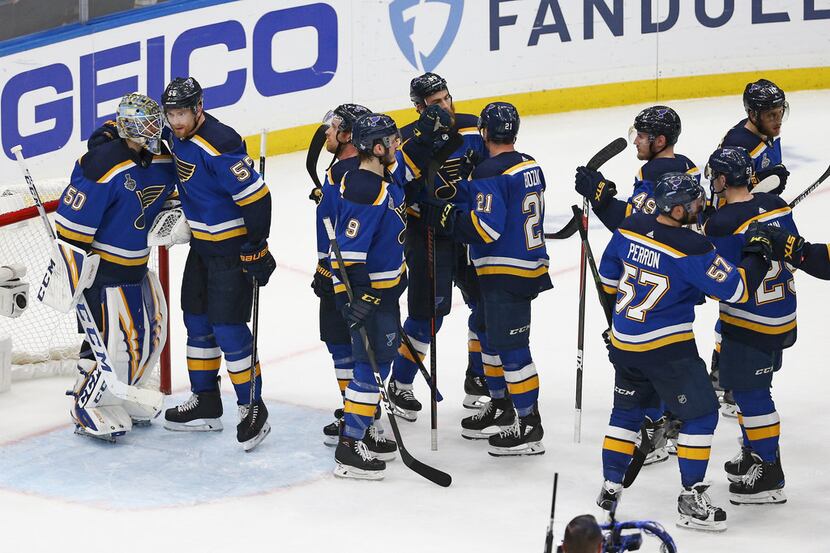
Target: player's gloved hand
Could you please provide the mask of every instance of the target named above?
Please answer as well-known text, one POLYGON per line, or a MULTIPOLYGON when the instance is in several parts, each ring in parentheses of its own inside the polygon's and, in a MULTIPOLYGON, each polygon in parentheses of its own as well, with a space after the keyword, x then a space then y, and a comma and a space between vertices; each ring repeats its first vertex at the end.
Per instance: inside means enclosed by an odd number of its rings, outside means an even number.
POLYGON ((607 349, 610 351, 611 347, 611 329, 610 327, 603 331, 602 336, 604 342, 607 349))
POLYGON ((455 204, 442 200, 429 198, 419 202, 421 216, 425 224, 435 229, 439 235, 446 236, 452 235, 458 211, 455 204))
POLYGON ((310 200, 314 201, 316 205, 319 205, 322 199, 323 194, 321 189, 317 187, 314 187, 309 194, 308 197, 310 200))
POLYGON ((97 128, 90 136, 87 142, 88 150, 91 150, 101 145, 116 139, 119 137, 115 121, 107 120, 102 126, 97 128))
POLYGON ((334 295, 334 292, 332 276, 328 260, 324 259, 318 260, 318 262, 311 286, 316 296, 321 298, 334 295))
POLYGON ((267 241, 263 239, 256 244, 244 243, 240 249, 240 259, 242 263, 242 269, 246 276, 252 283, 255 278, 258 286, 265 286, 276 267, 275 261, 268 248, 267 241))
POLYGON ((480 156, 476 151, 471 148, 469 148, 462 157, 459 162, 458 173, 461 180, 468 180, 477 165, 482 161, 480 156))
POLYGON ((743 254, 756 254, 761 256, 768 264, 772 258, 772 242, 766 225, 760 225, 757 221, 753 221, 746 230, 744 237, 745 242, 742 250, 743 254))
POLYGON ((803 259, 804 250, 806 242, 802 237, 788 232, 780 227, 769 225, 763 225, 753 221, 747 231, 747 235, 752 232, 765 234, 770 243, 770 260, 786 262, 795 267, 799 267, 803 259), (753 229, 753 224, 757 227, 753 229))
POLYGON ((592 206, 595 211, 602 210, 617 193, 616 186, 612 181, 605 179, 603 175, 598 171, 583 166, 577 167, 575 178, 575 188, 578 193, 584 197, 588 198, 592 206))
POLYGON ((353 299, 343 307, 342 312, 344 319, 351 330, 356 330, 363 326, 370 316, 379 306, 381 302, 380 296, 372 288, 357 288, 353 290, 353 299))
POLYGON ((414 139, 423 144, 430 147, 433 152, 439 150, 449 139, 448 133, 450 130, 452 122, 452 118, 450 114, 438 105, 429 105, 424 109, 414 127, 414 139))
POLYGON ((779 195, 784 191, 787 181, 787 179, 790 173, 783 164, 778 164, 756 172, 755 176, 759 182, 772 175, 775 175, 779 177, 780 182, 779 186, 769 192, 769 193, 779 195))

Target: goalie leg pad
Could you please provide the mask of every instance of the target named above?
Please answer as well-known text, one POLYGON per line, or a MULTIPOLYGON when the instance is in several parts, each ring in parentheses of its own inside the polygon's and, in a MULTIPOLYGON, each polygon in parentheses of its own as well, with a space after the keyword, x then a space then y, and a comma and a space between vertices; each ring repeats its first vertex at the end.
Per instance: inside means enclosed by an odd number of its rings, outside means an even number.
POLYGON ((95 437, 107 438, 124 434, 132 428, 131 417, 122 405, 122 401, 114 397, 107 389, 105 381, 101 372, 94 361, 90 359, 81 359, 78 363, 79 374, 73 389, 70 393, 75 399, 70 414, 77 427, 85 434, 95 437))
POLYGON ((64 313, 70 312, 78 302, 81 294, 93 283, 99 266, 100 258, 97 254, 89 254, 82 249, 58 238, 52 252, 48 267, 41 281, 37 296, 38 300, 58 311, 64 313))

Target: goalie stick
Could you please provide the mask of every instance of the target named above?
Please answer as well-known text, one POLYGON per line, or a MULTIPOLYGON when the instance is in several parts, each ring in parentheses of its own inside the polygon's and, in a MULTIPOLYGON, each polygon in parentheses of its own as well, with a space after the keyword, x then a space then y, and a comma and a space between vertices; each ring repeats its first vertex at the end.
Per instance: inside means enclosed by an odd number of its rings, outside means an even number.
MULTIPOLYGON (((402 438, 378 365, 366 331, 364 327, 360 327, 359 332, 371 366, 374 373, 376 384, 380 390, 381 398, 403 462, 407 467, 423 477, 442 487, 449 487, 452 481, 452 477, 446 473, 423 463, 414 458, 405 447, 402 438)), ((353 293, 347 272, 331 221, 327 216, 323 220, 331 248, 337 260, 341 276, 349 301, 353 300, 353 293)))
MULTIPOLYGON (((82 292, 76 307, 77 316, 87 340, 93 353, 106 387, 115 397, 143 405, 153 410, 152 418, 158 416, 163 406, 163 393, 156 391, 132 386, 118 380, 112 369, 113 365, 101 334, 93 318, 92 313, 82 292)), ((11 152, 15 157, 26 182, 35 205, 51 242, 56 248, 56 237, 48 219, 36 186, 32 178, 22 153, 22 146, 18 145, 11 148, 11 152)))
MULTIPOLYGON (((595 154, 588 162, 586 167, 590 169, 597 170, 608 161, 623 151, 624 151, 628 143, 624 138, 619 137, 608 144, 595 154)), ((574 215, 563 228, 556 232, 543 234, 545 239, 567 239, 579 230, 579 221, 574 215)))

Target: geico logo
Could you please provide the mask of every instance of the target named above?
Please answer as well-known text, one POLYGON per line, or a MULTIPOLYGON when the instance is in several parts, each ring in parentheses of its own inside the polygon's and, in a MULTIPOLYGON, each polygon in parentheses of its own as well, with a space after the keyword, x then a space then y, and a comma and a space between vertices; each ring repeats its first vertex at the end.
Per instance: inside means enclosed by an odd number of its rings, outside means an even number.
MULTIPOLYGON (((114 106, 117 99, 130 92, 145 90, 150 97, 158 100, 171 77, 190 75, 191 57, 200 50, 210 49, 210 56, 227 56, 230 64, 239 59, 239 67, 209 74, 209 79, 222 84, 205 87, 205 107, 210 110, 240 102, 250 82, 260 96, 269 97, 322 87, 334 78, 338 62, 338 21, 336 11, 326 3, 311 4, 267 12, 252 24, 231 19, 152 37, 145 40, 120 44, 81 55, 74 62, 64 63, 66 56, 44 61, 41 66, 11 76, 6 82, 0 98, 0 137, 7 156, 12 145, 21 144, 29 157, 58 150, 67 144, 75 131, 75 119, 80 121, 80 140, 86 140, 93 130, 109 119, 114 119, 114 113, 99 115, 99 105, 114 106), (315 48, 317 56, 312 66, 281 71, 275 68, 276 49, 272 47, 276 35, 302 28, 315 28, 316 44, 291 44, 295 47, 315 48), (128 76, 116 79, 105 77, 113 72, 128 76)), ((66 41, 64 52, 84 48, 93 40, 88 36, 66 41)), ((158 31, 157 19, 142 23, 148 36, 158 31)), ((188 12, 184 12, 175 21, 187 21, 188 12)), ((33 56, 23 53, 23 61, 29 62, 33 56)), ((295 32, 285 40, 298 41, 295 32)), ((205 81, 208 75, 194 75, 205 81)))
POLYGON ((509 335, 515 335, 529 331, 530 326, 529 324, 515 329, 510 329, 509 331, 509 335))

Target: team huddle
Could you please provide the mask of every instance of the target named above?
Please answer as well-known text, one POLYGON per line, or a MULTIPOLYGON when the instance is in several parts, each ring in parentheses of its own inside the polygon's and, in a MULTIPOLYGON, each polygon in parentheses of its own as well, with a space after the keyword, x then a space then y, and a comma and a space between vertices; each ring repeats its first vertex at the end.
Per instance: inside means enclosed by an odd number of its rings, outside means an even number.
MULTIPOLYGON (((491 102, 477 115, 457 113, 446 80, 431 72, 412 79, 409 96, 419 117, 400 129, 391 117, 354 103, 339 104, 325 116, 325 149, 334 156, 320 187, 315 188, 317 265, 311 287, 319 300, 319 333, 330 354, 342 402, 323 431, 325 444, 334 447, 336 477, 378 480, 399 448, 379 427, 382 385, 397 420, 415 421, 423 407, 414 393, 413 381, 422 373, 436 400, 437 388, 425 366, 457 286, 469 312, 464 406, 476 412, 460 421, 463 438, 486 441, 494 457, 544 454, 538 375, 529 346, 532 300, 552 286, 543 228, 545 177, 535 158, 514 149, 521 122, 517 108, 506 102, 491 102), (405 291, 406 319, 401 323, 400 303, 405 291)), ((574 186, 613 235, 598 264, 601 300, 611 323, 604 336, 615 371, 614 403, 602 449, 604 482, 597 503, 610 511, 642 467, 677 455, 683 485, 678 501, 679 525, 700 530, 726 530, 726 513, 709 499, 705 477, 719 409, 738 415, 742 451, 725 466, 733 504, 786 502, 779 446, 779 418, 771 394, 772 375, 782 367, 782 352, 796 341, 795 269, 830 280, 830 258, 826 244, 810 244, 798 235, 790 206, 780 196, 788 181, 778 136, 789 109, 783 90, 764 79, 748 84, 743 94, 747 117, 731 128, 707 161, 708 198, 695 163, 674 150, 682 129, 678 114, 668 106, 652 106, 636 115, 630 137, 643 164, 627 202, 616 198, 617 186, 596 169, 578 167, 574 186), (692 330, 694 308, 708 297, 719 302, 718 338, 709 372, 699 355, 692 330)), ((202 88, 193 77, 173 79, 158 102, 137 92, 121 99, 115 122, 104 124, 89 138, 88 152, 77 161, 56 213, 57 244, 50 269, 58 272, 44 302, 67 313, 83 298, 89 306, 118 382, 141 390, 165 343, 168 312, 158 279, 147 267, 151 247, 190 243, 182 282, 181 310, 187 333, 187 365, 192 394, 187 401, 164 412, 164 428, 174 431, 222 431, 219 369, 223 358, 240 409, 236 437, 246 452, 256 447, 270 432, 254 338, 248 326, 260 286, 266 286, 276 265, 268 246, 272 198, 240 135, 204 111, 202 88)), ((110 440, 151 421, 161 410, 139 394, 116 393, 88 338, 81 351, 71 413, 77 433, 110 440)))

